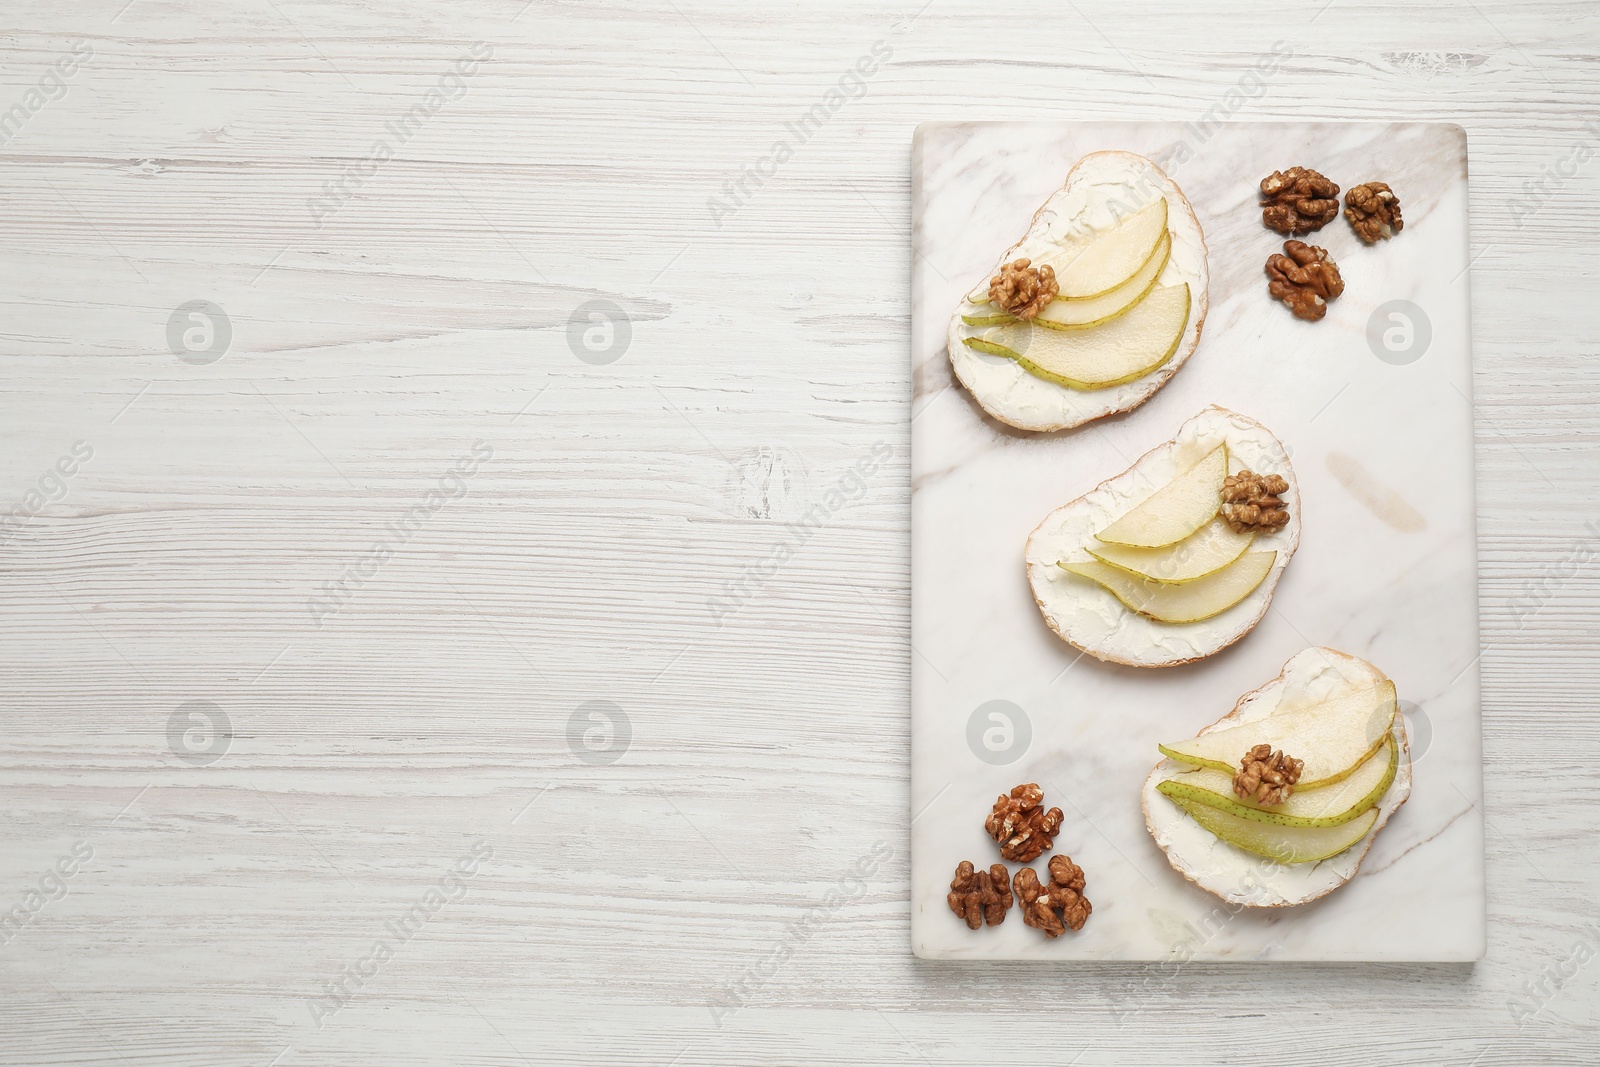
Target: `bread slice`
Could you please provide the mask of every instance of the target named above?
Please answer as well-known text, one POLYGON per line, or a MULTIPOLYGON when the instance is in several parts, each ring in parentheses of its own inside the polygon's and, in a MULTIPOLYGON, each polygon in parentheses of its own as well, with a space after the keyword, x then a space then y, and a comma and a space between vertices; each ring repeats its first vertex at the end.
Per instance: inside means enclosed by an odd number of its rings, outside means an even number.
MULTIPOLYGON (((1377 834, 1410 795, 1412 779, 1408 739, 1403 718, 1397 715, 1391 732, 1400 753, 1395 779, 1379 802, 1377 820, 1365 836, 1341 854, 1316 862, 1285 866, 1233 846, 1214 836, 1157 789, 1159 783, 1193 768, 1172 760, 1164 760, 1153 769, 1142 790, 1142 805, 1147 827, 1175 870, 1197 886, 1232 904, 1266 908, 1296 906, 1324 896, 1353 879, 1377 834)), ((1310 647, 1289 660, 1278 677, 1242 697, 1233 710, 1199 734, 1262 719, 1284 708, 1306 706, 1328 698, 1345 688, 1372 686, 1388 680, 1373 664, 1330 648, 1310 647)))
POLYGON ((1035 214, 1026 236, 1008 249, 953 314, 948 333, 948 352, 955 375, 989 415, 1020 430, 1059 431, 1134 408, 1145 401, 1179 370, 1197 346, 1208 308, 1207 249, 1200 224, 1182 190, 1151 161, 1132 152, 1094 152, 1082 158, 1068 173, 1065 184, 1035 214), (1168 201, 1168 229, 1172 237, 1171 253, 1154 286, 1189 285, 1190 309, 1184 332, 1171 359, 1150 374, 1126 383, 1094 391, 1081 391, 1036 377, 1010 358, 977 352, 963 343, 964 338, 980 336, 984 329, 964 324, 961 315, 994 310, 986 302, 990 277, 1006 263, 1023 256, 1037 262, 1047 250, 1059 250, 1058 242, 1079 240, 1110 227, 1131 212, 1154 202, 1156 195, 1168 201))
POLYGON ((1066 642, 1104 661, 1138 667, 1165 667, 1191 662, 1224 649, 1249 632, 1265 614, 1277 583, 1299 544, 1301 519, 1298 488, 1287 453, 1276 437, 1256 420, 1214 405, 1185 422, 1172 440, 1148 452, 1128 470, 1104 482, 1089 493, 1051 512, 1030 535, 1025 548, 1026 571, 1037 605, 1051 629, 1066 642), (1181 624, 1159 622, 1133 612, 1102 586, 1064 570, 1057 564, 1093 562, 1088 546, 1098 532, 1192 466, 1220 444, 1227 444, 1230 474, 1243 469, 1284 476, 1290 487, 1282 496, 1290 516, 1286 526, 1257 536, 1249 550, 1277 552, 1268 574, 1249 596, 1211 619, 1181 624))

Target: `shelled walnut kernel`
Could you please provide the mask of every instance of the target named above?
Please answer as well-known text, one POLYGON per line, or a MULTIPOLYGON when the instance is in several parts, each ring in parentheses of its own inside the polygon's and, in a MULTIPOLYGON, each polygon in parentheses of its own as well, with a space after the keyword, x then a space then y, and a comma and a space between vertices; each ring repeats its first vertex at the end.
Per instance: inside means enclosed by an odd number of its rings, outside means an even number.
POLYGON ((1032 320, 1058 295, 1059 288, 1053 267, 1047 264, 1034 268, 1028 258, 1020 258, 1002 266, 1000 273, 992 277, 989 292, 990 302, 1021 320, 1032 320))
POLYGON ((1049 884, 1042 884, 1032 867, 1025 867, 1017 872, 1013 882, 1014 890, 1019 900, 1025 925, 1043 930, 1048 939, 1060 936, 1066 929, 1081 930, 1092 910, 1092 905, 1083 894, 1086 883, 1084 872, 1065 855, 1056 855, 1048 863, 1049 884))
POLYGON ((1315 170, 1297 166, 1284 171, 1275 172, 1260 182, 1261 203, 1264 225, 1286 235, 1306 233, 1320 229, 1337 216, 1339 209, 1339 186, 1315 170))
POLYGON ((1247 469, 1226 477, 1223 487, 1221 513, 1235 534, 1252 530, 1259 532, 1272 532, 1287 524, 1289 517, 1285 504, 1279 495, 1288 491, 1288 482, 1280 475, 1259 475, 1247 469))
POLYGON ((957 867, 947 900, 952 911, 964 920, 970 929, 977 930, 984 923, 992 927, 1001 924, 1012 903, 1012 891, 1006 868, 998 862, 986 870, 978 871, 970 861, 962 861, 957 867))
POLYGON ((1008 861, 1026 863, 1031 862, 1053 845, 1053 839, 1059 830, 1064 817, 1060 808, 1042 809, 1042 789, 1035 782, 1015 786, 1008 795, 998 796, 993 809, 985 822, 985 830, 999 843, 1002 857, 1008 861))
POLYGON ((1249 750, 1241 761, 1241 770, 1233 779, 1233 791, 1243 799, 1252 799, 1261 805, 1279 805, 1289 798, 1298 782, 1305 762, 1292 758, 1266 744, 1259 744, 1249 750))
POLYGON ((1271 296, 1287 305, 1296 317, 1312 321, 1325 317, 1327 302, 1343 293, 1344 284, 1336 263, 1330 258, 1326 249, 1295 240, 1284 243, 1284 253, 1270 256, 1265 266, 1271 296))
POLYGON ((1374 181, 1353 187, 1345 195, 1345 216, 1361 240, 1367 244, 1392 237, 1403 229, 1404 224, 1398 199, 1386 183, 1374 181))

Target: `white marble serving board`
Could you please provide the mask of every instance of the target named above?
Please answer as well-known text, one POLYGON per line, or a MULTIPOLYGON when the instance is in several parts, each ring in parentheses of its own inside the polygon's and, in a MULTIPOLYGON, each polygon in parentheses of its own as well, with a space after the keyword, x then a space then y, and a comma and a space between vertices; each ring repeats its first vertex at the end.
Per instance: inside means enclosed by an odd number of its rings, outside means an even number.
POLYGON ((1483 956, 1485 937, 1465 132, 1447 124, 1148 124, 933 123, 918 128, 913 155, 913 620, 912 939, 918 956, 947 959, 1302 960, 1469 961, 1483 956), (1166 168, 1193 203, 1209 244, 1210 311, 1197 352, 1165 388, 1133 412, 1053 435, 1017 432, 986 416, 952 377, 944 344, 950 314, 963 294, 984 279, 1082 154, 1112 148, 1175 161, 1166 168), (1302 495, 1303 540, 1262 623, 1232 648, 1193 665, 1157 670, 1107 666, 1058 640, 1039 617, 1024 574, 1023 541, 1045 514, 1119 472, 1213 402, 1260 419, 1290 448, 1302 495), (1138 793, 1164 739, 1190 737, 1313 643, 1368 658, 1396 681, 1415 749, 1414 793, 1376 840, 1357 877, 1322 901, 1296 908, 1235 911, 1178 876, 1145 830, 1138 793), (946 894, 956 863, 1000 860, 981 825, 998 792, 1035 780, 1068 816, 1055 846, 1084 867, 1094 912, 1083 931, 1049 941, 1012 911, 1003 926, 971 931, 947 908, 946 894), (1395 240, 1364 247, 1342 217, 1311 237, 1339 262, 1347 287, 1321 323, 1301 322, 1268 296, 1263 264, 1283 240, 1261 225, 1255 184, 1274 169, 1310 165, 1345 187, 1385 179, 1401 199, 1406 228, 1395 240), (1395 353, 1367 334, 1380 304, 1408 300, 1426 317, 1432 338, 1395 353), (1017 720, 1009 749, 1000 733, 969 743, 969 722, 991 700, 1017 720))

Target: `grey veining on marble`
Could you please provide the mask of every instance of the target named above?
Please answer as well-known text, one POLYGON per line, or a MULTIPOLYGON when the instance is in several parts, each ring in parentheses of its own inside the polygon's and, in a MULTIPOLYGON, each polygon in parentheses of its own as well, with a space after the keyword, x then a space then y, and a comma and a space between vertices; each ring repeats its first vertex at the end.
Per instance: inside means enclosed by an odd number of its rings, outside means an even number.
POLYGON ((1455 961, 1480 958, 1485 938, 1465 135, 1446 124, 1228 124, 1201 140, 1192 125, 1147 123, 1023 124, 973 123, 921 126, 913 155, 913 660, 912 903, 915 951, 941 958, 1455 961), (1211 309, 1198 350, 1171 382, 1132 413, 1053 435, 1016 432, 986 417, 949 374, 944 331, 962 293, 980 281, 1082 154, 1111 148, 1180 160, 1169 170, 1197 210, 1209 247, 1211 309), (1212 402, 1260 419, 1289 447, 1303 496, 1303 542, 1261 624, 1235 646, 1197 664, 1155 671, 1107 666, 1059 641, 1039 618, 1023 572, 1023 541, 1045 514, 1117 474, 1212 402), (1149 836, 1139 807, 1139 786, 1158 758, 1157 742, 1192 736, 1313 643, 1367 658, 1396 681, 1413 739, 1415 787, 1350 884, 1311 906, 1235 913, 1179 877, 1149 836), (958 860, 986 865, 1000 859, 981 824, 996 795, 1021 781, 1037 781, 1068 817, 1056 847, 1084 866, 1094 912, 1083 932, 1048 942, 1013 911, 1001 928, 970 931, 948 910, 944 896, 958 860), (1283 239, 1261 226, 1254 187, 1269 171, 1299 164, 1317 168, 1344 187, 1384 179, 1401 197, 1406 229, 1394 240, 1364 247, 1342 217, 1305 240, 1329 248, 1347 283, 1323 322, 1304 323, 1268 297, 1262 265, 1283 239), (1009 765, 981 760, 968 740, 970 718, 987 701, 1008 701, 1025 713, 1032 737, 1009 765), (1382 331, 1404 326, 1374 314, 1391 300, 1409 301, 1427 319, 1429 342, 1396 354, 1383 347, 1382 331))

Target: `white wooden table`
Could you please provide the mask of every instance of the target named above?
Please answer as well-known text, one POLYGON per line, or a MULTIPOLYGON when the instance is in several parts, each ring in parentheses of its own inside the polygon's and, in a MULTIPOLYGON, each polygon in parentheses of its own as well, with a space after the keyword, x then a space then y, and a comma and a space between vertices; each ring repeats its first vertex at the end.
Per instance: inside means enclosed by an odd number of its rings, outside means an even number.
POLYGON ((1556 2, 1294 6, 1237 14, 1232 6, 931 3, 865 13, 859 4, 660 3, 65 0, 6 13, 0 115, 5 196, 0 647, 6 676, 0 790, 8 815, 0 869, 0 1062, 24 1064, 467 1064, 1256 1063, 1267 1040, 1291 1063, 1589 1064, 1600 1060, 1595 766, 1600 532, 1600 304, 1594 297, 1600 194, 1600 8, 1556 2), (913 960, 907 934, 907 238, 910 129, 928 118, 1199 118, 1403 117, 1458 121, 1470 130, 1490 957, 1474 967, 944 965, 913 960), (1276 41, 1295 53, 1255 96, 1228 95, 1276 41))

